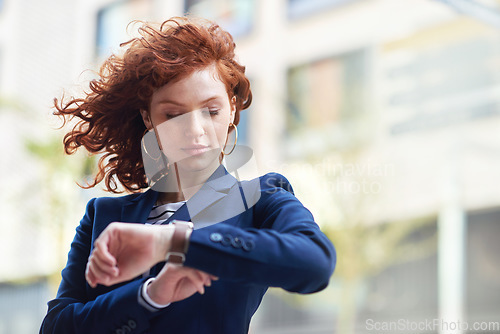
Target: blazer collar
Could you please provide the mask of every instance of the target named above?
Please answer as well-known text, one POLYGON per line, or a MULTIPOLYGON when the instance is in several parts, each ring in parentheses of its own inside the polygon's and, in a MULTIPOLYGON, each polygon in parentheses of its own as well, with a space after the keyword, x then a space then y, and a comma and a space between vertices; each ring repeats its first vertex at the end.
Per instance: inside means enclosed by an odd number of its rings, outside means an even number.
MULTIPOLYGON (((231 189, 238 184, 237 180, 232 175, 228 173, 224 166, 220 165, 196 193, 165 222, 168 223, 175 219, 189 221, 194 217, 204 210, 218 202, 227 196, 231 189)), ((147 191, 135 197, 122 207, 122 221, 131 222, 145 223, 149 215, 159 196, 159 192, 149 188, 147 191)))
POLYGON ((122 207, 122 214, 121 221, 128 222, 145 223, 153 206, 156 203, 159 193, 150 189, 145 192, 138 195, 132 199, 126 204, 122 207))
POLYGON ((188 200, 186 204, 190 217, 193 218, 205 210, 209 208, 225 198, 230 192, 233 187, 237 186, 238 182, 232 175, 228 173, 224 166, 220 165, 216 170, 196 193, 188 200))

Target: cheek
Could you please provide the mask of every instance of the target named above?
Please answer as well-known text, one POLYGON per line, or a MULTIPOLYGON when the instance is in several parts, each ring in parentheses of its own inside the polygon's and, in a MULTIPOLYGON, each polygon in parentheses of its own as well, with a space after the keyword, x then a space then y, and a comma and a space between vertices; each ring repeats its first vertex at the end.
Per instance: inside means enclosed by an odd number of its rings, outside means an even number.
POLYGON ((216 128, 217 143, 218 141, 219 147, 223 148, 227 138, 228 132, 227 134, 228 128, 225 126, 220 126, 216 128))
POLYGON ((230 116, 230 108, 228 105, 227 108, 223 108, 224 112, 221 113, 220 117, 217 122, 214 122, 214 126, 217 138, 217 140, 221 148, 223 148, 225 144, 228 137, 228 130, 230 129, 229 125, 231 121, 230 116))
POLYGON ((181 137, 178 131, 177 127, 170 126, 169 122, 165 122, 158 125, 156 128, 158 134, 158 138, 165 153, 172 151, 176 147, 180 145, 181 137))

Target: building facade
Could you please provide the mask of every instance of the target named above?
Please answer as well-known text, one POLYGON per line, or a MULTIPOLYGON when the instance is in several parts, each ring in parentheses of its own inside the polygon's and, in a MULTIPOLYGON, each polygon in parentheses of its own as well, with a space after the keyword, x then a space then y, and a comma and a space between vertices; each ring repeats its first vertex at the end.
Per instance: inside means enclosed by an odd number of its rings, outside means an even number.
POLYGON ((0 310, 0 333, 31 333, 40 323, 59 271, 88 198, 101 194, 97 191, 79 191, 68 173, 43 181, 48 167, 30 153, 26 137, 42 141, 51 137, 57 122, 48 117, 54 96, 77 94, 83 88, 100 62, 131 36, 125 29, 131 20, 159 21, 187 13, 214 19, 234 35, 240 62, 246 66, 254 97, 251 109, 242 112, 241 140, 254 149, 258 172, 279 171, 289 178, 298 196, 337 245, 339 266, 328 289, 316 295, 299 297, 271 289, 253 320, 251 333, 375 333, 375 324, 385 324, 402 318, 411 324, 430 319, 442 320, 428 332, 444 334, 443 324, 493 322, 500 311, 500 264, 496 239, 500 232, 500 187, 496 186, 500 167, 500 17, 499 1, 365 0, 119 0, 76 0, 24 1, 0 0, 0 94, 2 149, 0 243, 5 246, 0 273, 0 310), (23 301, 15 307, 8 307, 13 297, 23 301), (54 225, 62 211, 65 218, 54 225))

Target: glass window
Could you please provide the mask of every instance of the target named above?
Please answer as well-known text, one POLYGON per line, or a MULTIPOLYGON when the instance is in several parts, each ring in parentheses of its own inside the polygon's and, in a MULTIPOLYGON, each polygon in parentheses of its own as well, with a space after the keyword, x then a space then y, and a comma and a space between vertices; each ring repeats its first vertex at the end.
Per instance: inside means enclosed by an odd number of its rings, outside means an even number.
POLYGON ((222 27, 231 33, 236 38, 247 34, 252 30, 253 20, 255 13, 255 4, 254 0, 186 0, 185 5, 185 12, 216 21, 222 27))
POLYGON ((131 38, 127 33, 127 25, 134 20, 146 20, 152 15, 153 9, 153 0, 120 0, 102 8, 98 13, 97 22, 96 49, 96 56, 99 62, 117 50, 118 50, 120 43, 127 41, 131 38))
MULTIPOLYGON (((415 225, 413 230, 392 249, 388 248, 389 252, 385 253, 388 258, 378 262, 381 268, 373 267, 373 275, 367 277, 363 291, 360 297, 361 305, 358 316, 360 328, 366 328, 366 319, 383 320, 393 321, 399 319, 407 319, 411 321, 421 321, 425 319, 435 319, 439 316, 438 305, 438 287, 437 222, 433 220, 420 226, 415 225), (398 258, 397 253, 405 255, 398 258)), ((390 240, 406 229, 398 230, 393 228, 379 234, 379 240, 385 239, 390 240)), ((405 224, 404 221, 391 224, 405 224)))
MULTIPOLYGON (((500 82, 499 72, 500 68, 500 53, 498 38, 477 29, 480 33, 469 35, 459 33, 443 35, 434 41, 428 38, 432 32, 420 33, 410 37, 398 46, 388 50, 382 57, 388 61, 385 71, 387 104, 385 110, 391 119, 389 131, 394 136, 437 129, 445 129, 460 124, 490 117, 498 117, 500 113, 498 94, 486 94, 482 93, 499 86, 500 82)), ((456 31, 469 28, 453 25, 456 31)))
POLYGON ((500 313, 500 243, 498 243, 498 237, 500 234, 500 209, 494 209, 468 213, 467 236, 467 263, 466 276, 465 280, 467 285, 467 319, 474 321, 490 321, 497 320, 500 313))
POLYGON ((293 19, 299 18, 322 11, 322 10, 332 8, 352 1, 354 0, 288 0, 288 18, 293 19))
POLYGON ((310 129, 326 131, 329 126, 354 119, 358 115, 364 110, 363 102, 366 91, 365 87, 366 81, 366 51, 357 51, 342 56, 338 56, 291 68, 288 73, 288 106, 287 125, 288 135, 292 137, 304 130, 310 129))

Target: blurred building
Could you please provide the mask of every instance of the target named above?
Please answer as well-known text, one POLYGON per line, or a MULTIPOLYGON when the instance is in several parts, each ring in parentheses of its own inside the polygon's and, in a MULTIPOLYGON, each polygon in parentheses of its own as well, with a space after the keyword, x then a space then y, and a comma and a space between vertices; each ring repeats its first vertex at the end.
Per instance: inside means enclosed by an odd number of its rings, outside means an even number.
MULTIPOLYGON (((0 333, 32 333, 46 311, 45 301, 55 296, 47 277, 61 269, 61 240, 48 220, 47 192, 57 192, 72 200, 64 223, 65 254, 91 191, 80 192, 69 177, 41 192, 39 163, 23 148, 26 136, 44 139, 51 131, 45 124, 54 97, 79 92, 92 74, 83 70, 92 69, 130 37, 125 29, 131 20, 159 21, 186 13, 215 19, 235 36, 239 58, 247 68, 255 99, 239 126, 242 139, 254 149, 261 172, 278 171, 289 177, 299 198, 310 208, 321 226, 332 233, 339 252, 339 267, 328 289, 316 295, 298 297, 273 290, 266 296, 252 324, 252 333, 350 333, 339 324, 351 323, 356 333, 370 333, 366 320, 380 321, 438 319, 449 321, 500 321, 500 253, 496 239, 500 234, 500 188, 497 181, 500 168, 500 2, 495 0, 271 0, 48 0, 0 0, 0 120, 2 156, 0 179, 0 244, 5 247, 1 258, 0 283, 0 333), (415 224, 401 241, 410 245, 437 233, 435 241, 410 249, 406 261, 385 261, 401 248, 385 249, 373 241, 383 235, 370 232, 373 227, 415 224), (377 270, 367 271, 358 254, 368 252, 368 259, 381 258, 377 270), (346 246, 341 242, 358 222, 367 227, 346 246)), ((442 328, 433 328, 432 333, 443 332, 442 328)))

